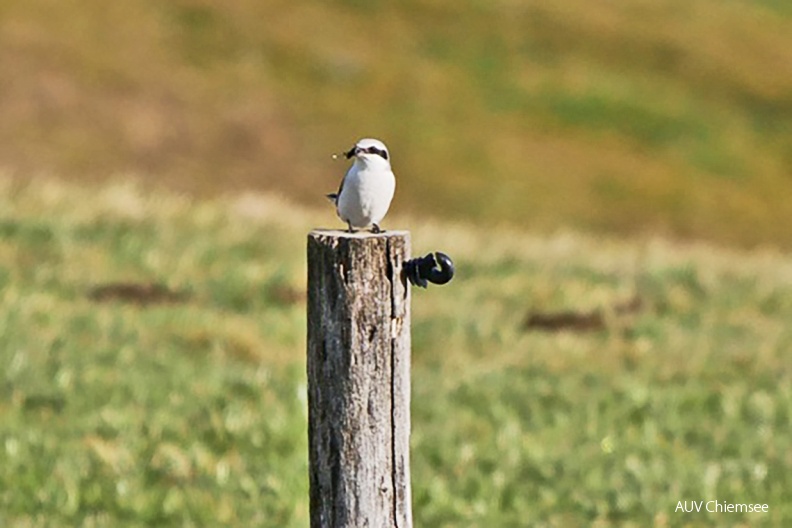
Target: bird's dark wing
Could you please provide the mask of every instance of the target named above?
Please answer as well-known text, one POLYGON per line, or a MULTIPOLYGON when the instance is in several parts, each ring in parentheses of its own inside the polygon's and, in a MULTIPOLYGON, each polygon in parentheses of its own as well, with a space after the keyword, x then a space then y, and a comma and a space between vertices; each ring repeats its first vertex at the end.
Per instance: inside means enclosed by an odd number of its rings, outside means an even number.
POLYGON ((338 203, 338 199, 342 192, 344 185, 346 179, 350 171, 348 170, 341 182, 338 189, 337 193, 331 193, 326 195, 327 198, 337 205, 338 203))

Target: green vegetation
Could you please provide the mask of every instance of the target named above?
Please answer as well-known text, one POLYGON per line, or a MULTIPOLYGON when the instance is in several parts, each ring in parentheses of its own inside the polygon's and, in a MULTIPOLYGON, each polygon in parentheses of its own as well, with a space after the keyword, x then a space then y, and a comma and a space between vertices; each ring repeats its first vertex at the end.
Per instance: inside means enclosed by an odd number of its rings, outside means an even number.
POLYGON ((6 2, 0 10, 0 61, 10 69, 0 99, 0 160, 21 177, 42 172, 84 179, 122 172, 191 192, 211 193, 232 188, 274 189, 314 206, 323 199, 317 189, 333 190, 342 168, 328 157, 362 135, 382 136, 391 146, 400 183, 395 208, 408 213, 524 226, 547 233, 559 228, 632 234, 659 231, 669 236, 746 245, 792 243, 792 208, 788 205, 792 182, 792 10, 781 0, 547 1, 538 2, 419 0, 401 2, 237 0, 224 3, 193 0, 116 2, 27 0, 6 2))
MULTIPOLYGON (((702 245, 680 246, 649 238, 623 242, 564 234, 544 236, 395 217, 388 224, 412 229, 415 254, 441 248, 454 255, 460 271, 450 286, 415 292, 413 300, 413 485, 415 526, 715 526, 744 523, 754 526, 783 526, 792 522, 789 445, 792 434, 792 328, 792 257, 771 251, 744 253, 702 245), (523 326, 528 312, 603 310, 606 328, 588 333, 527 331, 523 326), (679 499, 769 503, 768 514, 674 514, 679 499), (640 310, 622 314, 617 307, 638 295, 640 310)), ((306 526, 308 515, 304 354, 304 243, 308 228, 329 223, 329 211, 313 212, 268 195, 249 194, 196 202, 168 193, 145 192, 129 185, 77 186, 40 180, 24 186, 6 181, 0 189, 0 515, 2 526, 306 526), (161 287, 124 293, 118 284, 161 287)))
POLYGON ((413 485, 415 526, 792 526, 792 370, 792 257, 785 252, 792 240, 792 14, 788 0, 438 1, 198 1, 9 0, 0 4, 0 411, 0 527, 92 526, 306 526, 308 521, 304 353, 304 236, 314 225, 339 225, 321 194, 334 190, 345 167, 329 157, 362 135, 382 137, 391 147, 400 187, 386 226, 411 229, 414 253, 445 249, 458 263, 458 278, 448 287, 416 292, 413 301, 413 485), (525 327, 529 315, 556 313, 598 314, 594 331, 551 331, 525 327), (767 514, 675 514, 678 500, 768 503, 767 514))

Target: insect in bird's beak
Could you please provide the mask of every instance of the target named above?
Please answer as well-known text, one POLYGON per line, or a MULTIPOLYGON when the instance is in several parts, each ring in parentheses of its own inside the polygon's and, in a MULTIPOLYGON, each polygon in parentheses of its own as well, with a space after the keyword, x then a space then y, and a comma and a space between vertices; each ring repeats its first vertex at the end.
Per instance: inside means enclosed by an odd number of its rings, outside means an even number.
POLYGON ((332 156, 332 160, 336 160, 340 158, 340 156, 344 156, 347 160, 354 156, 361 150, 356 147, 358 146, 353 146, 349 151, 340 153, 333 153, 332 156))

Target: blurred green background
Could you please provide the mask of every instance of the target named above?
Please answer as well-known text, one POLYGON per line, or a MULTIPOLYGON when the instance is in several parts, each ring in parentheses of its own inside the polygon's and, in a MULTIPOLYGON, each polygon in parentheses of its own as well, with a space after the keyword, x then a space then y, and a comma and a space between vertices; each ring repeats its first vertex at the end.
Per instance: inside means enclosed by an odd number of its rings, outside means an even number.
POLYGON ((131 2, 8 0, 0 8, 0 163, 23 178, 42 172, 80 181, 124 174, 192 192, 211 193, 248 188, 275 190, 310 204, 322 204, 321 191, 333 190, 345 167, 328 157, 363 136, 382 137, 391 148, 399 184, 394 210, 495 224, 503 222, 547 232, 562 226, 594 232, 658 232, 670 237, 701 238, 745 245, 791 243, 792 145, 792 12, 789 2, 765 0, 559 1, 320 1, 280 2, 269 0, 131 2))
POLYGON ((454 257, 458 271, 452 284, 413 294, 413 510, 416 527, 627 526, 792 526, 792 254, 792 4, 779 0, 445 1, 195 1, 6 0, 0 3, 0 527, 235 526, 300 527, 309 524, 305 358, 305 235, 313 226, 342 226, 322 194, 334 190, 347 165, 329 157, 363 136, 381 137, 390 147, 399 184, 385 227, 410 229, 415 255, 442 249, 454 257), (766 514, 684 514, 675 511, 679 500, 769 504, 766 514), (599 321, 589 331, 544 329, 529 322, 559 313, 599 321))

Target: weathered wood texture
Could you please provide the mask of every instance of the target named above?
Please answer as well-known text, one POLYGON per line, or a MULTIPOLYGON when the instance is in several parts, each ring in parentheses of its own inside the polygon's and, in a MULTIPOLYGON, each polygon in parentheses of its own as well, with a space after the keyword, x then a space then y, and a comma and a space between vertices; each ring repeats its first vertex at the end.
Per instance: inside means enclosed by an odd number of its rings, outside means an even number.
POLYGON ((312 528, 367 527, 391 527, 408 528, 412 526, 409 462, 410 404, 410 291, 401 278, 402 263, 410 256, 409 232, 361 233, 352 234, 336 231, 312 231, 308 237, 308 323, 307 358, 309 414, 310 507, 312 528))

